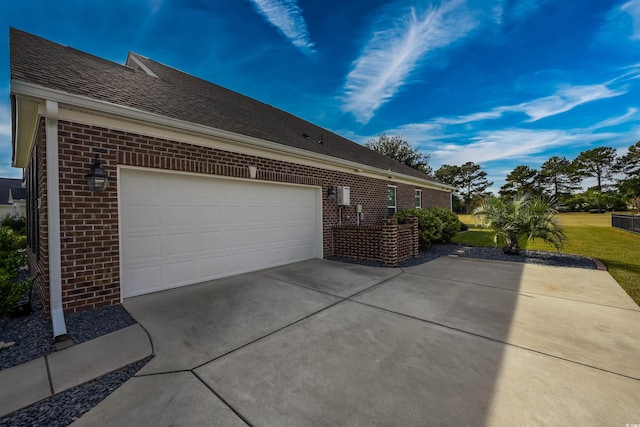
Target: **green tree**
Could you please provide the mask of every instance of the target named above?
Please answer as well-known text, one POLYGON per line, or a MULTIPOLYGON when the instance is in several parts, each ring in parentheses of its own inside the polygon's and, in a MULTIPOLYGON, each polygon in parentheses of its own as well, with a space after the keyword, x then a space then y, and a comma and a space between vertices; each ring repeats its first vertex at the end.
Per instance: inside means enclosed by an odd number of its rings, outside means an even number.
POLYGON ((487 188, 494 184, 487 180, 487 173, 481 169, 481 166, 472 162, 467 162, 460 167, 459 174, 455 185, 463 200, 467 211, 467 213, 471 212, 474 199, 483 196, 487 188))
POLYGON ((615 171, 616 163, 616 150, 611 147, 598 147, 593 149, 581 152, 574 160, 572 164, 574 175, 582 177, 592 177, 596 179, 597 183, 596 188, 601 192, 607 181, 611 180, 615 171))
POLYGON ((519 193, 526 193, 537 194, 540 192, 537 184, 538 178, 538 171, 525 165, 520 165, 507 175, 505 184, 501 188, 499 192, 500 195, 507 198, 511 198, 519 193))
MULTIPOLYGON (((608 186, 607 181, 611 180, 616 170, 616 150, 611 147, 598 147, 593 149, 584 151, 577 156, 572 163, 572 168, 576 177, 581 177, 585 178, 590 177, 595 178, 597 183, 595 187, 598 192, 602 193, 604 187, 608 186)), ((598 209, 602 209, 599 203, 598 209)))
POLYGON ((401 135, 397 135, 389 137, 383 133, 376 139, 370 139, 364 146, 397 161, 427 174, 432 174, 432 169, 428 163, 431 155, 422 153, 417 149, 413 148, 407 141, 403 139, 401 135))
POLYGON ((467 213, 469 213, 474 200, 485 196, 486 189, 494 183, 490 182, 486 179, 487 173, 481 170, 481 166, 471 162, 467 162, 461 166, 453 165, 442 165, 435 173, 435 178, 444 183, 456 187, 455 195, 461 198, 465 206, 467 213))
POLYGON ((618 186, 619 190, 622 195, 630 199, 640 196, 640 141, 629 147, 628 153, 618 158, 615 166, 617 171, 623 173, 624 177, 618 181, 618 186))
POLYGON ((445 184, 451 185, 457 189, 453 191, 452 197, 453 211, 456 212, 462 212, 462 204, 463 202, 458 191, 457 187, 459 184, 459 177, 461 173, 459 166, 445 164, 435 171, 434 175, 437 180, 445 184))
POLYGON ((441 166, 438 170, 436 170, 434 175, 436 179, 443 183, 453 186, 457 185, 457 181, 460 174, 460 167, 455 165, 450 165, 446 164, 441 166))
POLYGON ((640 175, 640 140, 637 143, 629 147, 628 153, 618 158, 616 164, 616 169, 622 172, 629 177, 632 177, 640 175))
POLYGON ((503 251, 507 254, 518 254, 520 250, 519 239, 526 237, 530 241, 540 239, 554 246, 557 250, 561 249, 566 241, 566 237, 560 224, 556 217, 557 212, 553 207, 556 202, 554 198, 545 198, 541 196, 526 194, 517 194, 512 200, 507 201, 497 198, 486 198, 474 211, 474 216, 483 225, 491 229, 494 233, 494 241, 497 246, 499 239, 504 242, 503 251))
POLYGON ((569 196, 574 191, 579 188, 578 183, 580 179, 575 177, 571 168, 571 162, 565 157, 553 156, 541 165, 538 177, 539 183, 554 197, 559 200, 564 197, 569 196))

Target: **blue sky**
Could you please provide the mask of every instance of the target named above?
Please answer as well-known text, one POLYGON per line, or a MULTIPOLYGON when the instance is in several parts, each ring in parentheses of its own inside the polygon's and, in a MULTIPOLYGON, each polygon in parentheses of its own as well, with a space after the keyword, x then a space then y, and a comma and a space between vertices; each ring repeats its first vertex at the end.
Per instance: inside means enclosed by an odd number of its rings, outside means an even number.
POLYGON ((399 134, 432 157, 431 166, 479 162, 498 190, 508 172, 521 163, 537 169, 550 156, 563 155, 572 160, 580 151, 604 145, 616 147, 622 153, 640 137, 640 0, 452 0, 448 1, 386 0, 104 0, 0 0, 0 176, 20 177, 20 170, 11 169, 8 30, 12 26, 122 64, 130 50, 280 108, 363 144, 380 133, 399 134))

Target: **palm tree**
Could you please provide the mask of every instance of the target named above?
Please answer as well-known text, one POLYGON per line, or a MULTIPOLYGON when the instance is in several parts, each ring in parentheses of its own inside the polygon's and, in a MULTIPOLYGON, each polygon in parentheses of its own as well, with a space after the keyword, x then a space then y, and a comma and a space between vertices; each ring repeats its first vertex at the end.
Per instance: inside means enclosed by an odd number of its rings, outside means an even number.
POLYGON ((499 238, 504 241, 503 251, 508 254, 518 254, 520 249, 519 239, 526 235, 529 241, 533 241, 538 238, 552 245, 559 251, 566 241, 566 237, 556 217, 557 212, 553 207, 556 203, 556 199, 530 195, 526 193, 516 195, 512 200, 508 201, 493 197, 485 199, 474 211, 473 215, 479 223, 491 229, 494 233, 494 242, 497 246, 499 238))

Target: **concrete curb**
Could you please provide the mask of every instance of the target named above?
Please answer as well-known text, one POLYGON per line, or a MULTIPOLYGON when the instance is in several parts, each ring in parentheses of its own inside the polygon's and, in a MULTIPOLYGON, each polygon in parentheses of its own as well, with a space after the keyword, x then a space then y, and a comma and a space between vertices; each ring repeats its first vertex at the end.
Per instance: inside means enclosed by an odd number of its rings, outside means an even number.
POLYGON ((608 269, 606 265, 601 261, 599 259, 593 258, 588 258, 592 261, 593 261, 596 266, 596 269, 602 271, 608 271, 608 269))
POLYGON ((11 386, 0 387, 0 417, 4 417, 20 409, 24 408, 44 399, 122 368, 145 358, 153 353, 150 340, 147 334, 138 323, 117 331, 80 344, 57 351, 48 355, 8 369, 0 371, 0 384, 11 386))

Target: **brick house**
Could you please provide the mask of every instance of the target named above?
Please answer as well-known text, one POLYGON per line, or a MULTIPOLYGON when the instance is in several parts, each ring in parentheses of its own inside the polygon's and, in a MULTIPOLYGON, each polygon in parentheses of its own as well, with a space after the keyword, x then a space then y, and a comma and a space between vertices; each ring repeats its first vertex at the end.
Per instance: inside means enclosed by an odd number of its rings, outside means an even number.
POLYGON ((119 303, 124 298, 268 267, 334 254, 332 228, 338 224, 375 225, 397 209, 436 205, 451 209, 451 188, 422 173, 288 113, 130 52, 123 66, 15 29, 10 30, 11 93, 13 125, 13 166, 24 169, 27 191, 28 231, 28 256, 37 291, 54 323, 54 335, 65 334, 64 313, 119 303), (86 180, 96 160, 109 179, 105 191, 91 191, 86 180), (340 187, 349 187, 350 203, 339 205, 338 197, 345 194, 340 187))

